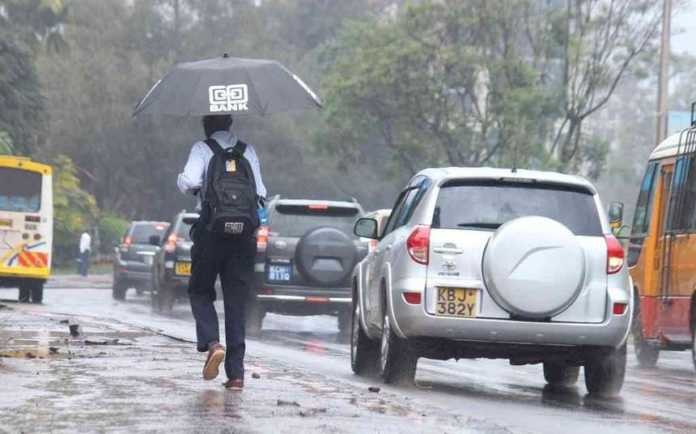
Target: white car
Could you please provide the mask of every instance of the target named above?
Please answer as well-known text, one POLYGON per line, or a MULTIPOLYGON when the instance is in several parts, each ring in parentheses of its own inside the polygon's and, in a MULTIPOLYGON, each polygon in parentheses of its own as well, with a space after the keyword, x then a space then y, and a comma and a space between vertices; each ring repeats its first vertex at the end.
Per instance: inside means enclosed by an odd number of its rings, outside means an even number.
POLYGON ((512 365, 543 363, 545 380, 553 386, 567 386, 576 383, 581 365, 585 368, 585 384, 592 395, 618 395, 623 383, 626 361, 626 341, 632 316, 632 284, 625 266, 622 246, 612 235, 594 185, 582 178, 547 172, 482 168, 426 169, 415 176, 400 194, 389 220, 381 234, 375 219, 359 219, 355 227, 356 235, 379 240, 376 249, 355 267, 353 274, 353 321, 351 345, 351 361, 354 372, 361 374, 376 365, 385 382, 414 380, 417 358, 507 358, 512 365))

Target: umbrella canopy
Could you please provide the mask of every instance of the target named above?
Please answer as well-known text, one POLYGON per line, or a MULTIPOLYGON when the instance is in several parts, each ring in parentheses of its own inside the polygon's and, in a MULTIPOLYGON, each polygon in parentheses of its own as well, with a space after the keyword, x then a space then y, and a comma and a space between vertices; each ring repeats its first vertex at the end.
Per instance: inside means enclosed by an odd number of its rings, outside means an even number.
POLYGON ((214 114, 254 114, 263 115, 288 111, 321 108, 321 102, 314 92, 298 77, 278 62, 271 60, 236 58, 225 55, 217 58, 178 64, 159 81, 155 84, 135 108, 133 116, 141 114, 163 114, 185 116, 198 116, 214 114))

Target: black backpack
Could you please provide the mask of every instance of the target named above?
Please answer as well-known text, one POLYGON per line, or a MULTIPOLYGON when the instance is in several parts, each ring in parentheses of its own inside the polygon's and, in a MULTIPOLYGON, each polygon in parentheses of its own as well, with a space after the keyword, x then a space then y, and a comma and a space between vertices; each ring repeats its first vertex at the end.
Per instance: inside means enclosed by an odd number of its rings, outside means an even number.
POLYGON ((203 198, 202 219, 209 231, 222 236, 238 236, 251 235, 259 227, 259 220, 257 212, 257 197, 255 179, 251 166, 244 156, 247 145, 239 140, 235 146, 224 149, 213 139, 209 139, 204 142, 214 151, 207 170, 205 194, 203 198))

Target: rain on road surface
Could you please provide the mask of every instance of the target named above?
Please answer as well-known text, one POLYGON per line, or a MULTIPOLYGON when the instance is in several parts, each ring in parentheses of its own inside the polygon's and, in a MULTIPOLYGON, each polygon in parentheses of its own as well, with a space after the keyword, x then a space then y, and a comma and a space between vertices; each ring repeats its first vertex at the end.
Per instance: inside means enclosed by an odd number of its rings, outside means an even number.
MULTIPOLYGON (((247 349, 251 367, 247 373, 247 386, 242 399, 247 402, 257 389, 266 387, 271 395, 283 389, 276 375, 265 375, 256 381, 249 378, 254 368, 282 367, 292 372, 291 385, 304 384, 295 401, 321 403, 338 408, 312 415, 312 424, 297 425, 270 417, 278 409, 257 409, 225 419, 225 428, 247 431, 292 431, 297 426, 311 430, 349 432, 465 432, 576 433, 601 432, 624 433, 659 432, 696 432, 696 377, 688 352, 663 352, 656 370, 640 370, 631 351, 627 376, 621 399, 609 401, 588 398, 581 378, 577 388, 561 392, 547 390, 540 365, 510 366, 504 360, 418 361, 417 387, 384 386, 379 380, 354 376, 350 370, 348 344, 339 341, 335 318, 326 316, 308 317, 287 317, 270 314, 266 318, 261 339, 249 339, 247 349), (362 399, 368 412, 359 412, 346 419, 341 411, 343 403, 359 405, 362 399), (366 393, 368 386, 379 386, 380 394, 366 393)), ((124 302, 112 301, 108 279, 97 277, 86 281, 56 278, 45 292, 44 306, 9 305, 14 308, 43 313, 68 314, 87 321, 93 319, 136 329, 144 327, 175 338, 193 340, 193 321, 187 304, 178 303, 171 315, 151 314, 148 294, 137 296, 132 290, 124 302)), ((190 356, 192 345, 158 336, 157 353, 188 350, 191 368, 186 372, 171 372, 172 377, 190 376, 185 385, 198 393, 210 393, 210 401, 226 401, 221 412, 225 413, 228 398, 217 382, 204 383, 198 380, 199 355, 190 356)), ((0 299, 16 299, 16 290, 0 290, 0 299)), ((223 426, 214 425, 200 430, 220 430, 223 426)), ((0 412, 4 411, 4 399, 0 395, 0 412)), ((154 429, 151 424, 140 429, 154 429)))

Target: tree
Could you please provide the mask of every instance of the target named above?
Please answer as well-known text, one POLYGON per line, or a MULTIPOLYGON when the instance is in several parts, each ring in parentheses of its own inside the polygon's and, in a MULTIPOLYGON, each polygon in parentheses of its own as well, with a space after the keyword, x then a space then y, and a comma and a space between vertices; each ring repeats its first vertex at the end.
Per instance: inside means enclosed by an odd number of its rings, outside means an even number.
POLYGON ((29 154, 36 148, 44 132, 43 103, 39 82, 34 64, 34 55, 44 41, 48 48, 56 50, 63 46, 62 40, 57 30, 59 24, 63 18, 66 10, 62 0, 0 0, 0 108, 0 148, 1 152, 29 154))
POLYGON ((53 176, 54 206, 54 245, 55 259, 57 263, 66 263, 76 257, 77 242, 81 233, 92 228, 95 224, 98 213, 95 198, 81 188, 75 165, 67 156, 58 155, 50 162, 54 169, 53 176))
POLYGON ((651 2, 638 2, 606 0, 569 0, 565 8, 528 0, 479 2, 427 1, 405 7, 393 20, 376 19, 368 23, 352 23, 327 54, 326 77, 322 86, 326 101, 327 134, 317 139, 323 144, 336 143, 335 150, 347 154, 343 142, 367 143, 388 148, 398 165, 411 173, 427 165, 512 165, 580 171, 594 175, 606 154, 606 143, 582 139, 582 122, 606 103, 629 65, 647 46, 654 34, 656 20, 651 2))

